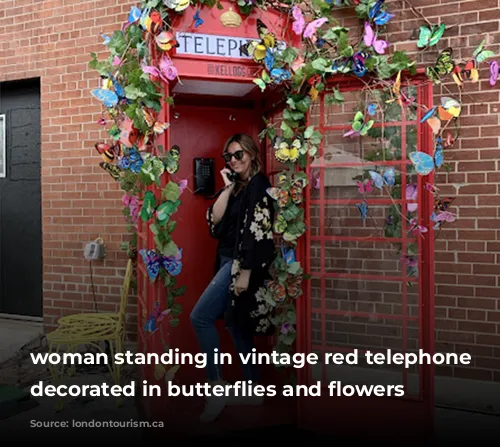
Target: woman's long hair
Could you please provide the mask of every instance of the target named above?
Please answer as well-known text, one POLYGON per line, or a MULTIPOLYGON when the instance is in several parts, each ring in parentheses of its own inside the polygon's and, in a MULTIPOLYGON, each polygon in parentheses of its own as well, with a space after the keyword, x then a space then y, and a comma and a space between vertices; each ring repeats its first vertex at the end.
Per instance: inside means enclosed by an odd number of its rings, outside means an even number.
POLYGON ((232 194, 237 194, 244 188, 254 175, 260 172, 263 168, 263 164, 259 148, 253 139, 246 134, 239 133, 232 136, 226 141, 224 148, 223 153, 227 153, 230 145, 235 142, 239 144, 244 151, 248 153, 251 158, 251 170, 250 175, 247 180, 243 180, 238 176, 236 180, 236 184, 232 194))

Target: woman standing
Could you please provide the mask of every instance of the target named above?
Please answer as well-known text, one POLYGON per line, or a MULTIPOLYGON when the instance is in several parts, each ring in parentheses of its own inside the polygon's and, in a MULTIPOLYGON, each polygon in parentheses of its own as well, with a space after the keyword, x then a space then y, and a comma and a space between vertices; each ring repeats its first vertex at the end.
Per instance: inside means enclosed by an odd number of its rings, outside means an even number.
MULTIPOLYGON (((226 325, 231 334, 238 354, 250 354, 254 348, 253 339, 254 335, 270 335, 274 329, 259 291, 270 277, 269 270, 275 256, 275 249, 272 232, 274 216, 273 202, 266 192, 271 185, 263 171, 259 148, 250 136, 243 134, 235 134, 226 142, 223 152, 226 168, 221 171, 225 187, 215 203, 207 211, 207 219, 212 237, 218 239, 216 273, 213 279, 199 299, 190 316, 202 351, 207 354, 207 364, 206 373, 207 379, 212 385, 225 383, 221 375, 220 366, 215 364, 213 358, 215 350, 220 351, 219 336, 215 325, 216 319, 225 318, 226 325)), ((235 403, 235 398, 230 396, 209 397, 201 421, 206 422, 214 420, 228 403, 235 403)), ((244 379, 255 385, 259 380, 257 366, 252 364, 242 365, 244 379)), ((252 403, 257 404, 262 403, 262 398, 256 397, 252 403)))

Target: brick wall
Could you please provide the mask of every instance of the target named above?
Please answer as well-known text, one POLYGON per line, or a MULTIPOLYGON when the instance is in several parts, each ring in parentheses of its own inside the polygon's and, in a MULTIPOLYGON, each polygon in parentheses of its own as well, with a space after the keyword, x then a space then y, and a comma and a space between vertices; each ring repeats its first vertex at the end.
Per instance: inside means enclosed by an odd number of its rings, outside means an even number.
MULTIPOLYGON (((31 0, 3 0, 0 12, 0 81, 39 77, 41 81, 42 133, 42 178, 44 257, 44 320, 47 328, 53 327, 56 319, 63 315, 94 308, 88 263, 83 258, 84 243, 102 236, 107 244, 107 259, 92 266, 99 309, 116 310, 126 256, 118 249, 126 229, 121 212, 119 188, 98 165, 93 144, 108 135, 95 123, 100 116, 100 105, 90 97, 89 90, 99 85, 96 73, 88 70, 89 54, 95 52, 107 55, 99 35, 117 30, 135 2, 67 0, 49 0, 42 2, 31 0)), ((460 141, 445 152, 452 168, 449 174, 440 174, 437 180, 445 194, 457 195, 458 222, 447 227, 436 244, 436 350, 441 351, 465 351, 473 354, 474 368, 437 369, 439 374, 500 381, 500 305, 499 294, 500 220, 498 120, 499 100, 498 87, 489 87, 486 63, 479 84, 467 84, 460 130, 460 141)), ((454 27, 446 32, 438 47, 453 46, 457 58, 470 56, 483 37, 488 36, 488 48, 498 52, 500 45, 499 10, 498 0, 412 0, 412 4, 433 23, 443 20, 454 27)), ((368 286, 335 279, 327 282, 328 291, 343 293, 343 298, 329 305, 341 307, 354 300, 367 310, 397 312, 399 291, 371 282, 369 300, 366 292, 368 286)), ((389 27, 392 48, 416 52, 416 31, 424 21, 415 16, 406 3, 387 0, 396 17, 389 27)), ((359 258, 370 259, 372 268, 382 270, 394 268, 396 260, 379 247, 369 246, 357 247, 333 244, 328 248, 331 259, 344 259, 344 268, 353 268, 359 258)), ((340 230, 357 218, 356 214, 337 208, 326 213, 334 229, 340 230)), ((332 337, 340 338, 358 327, 353 320, 348 326, 332 321, 329 325, 332 337)), ((366 335, 392 337, 397 341, 398 327, 388 330, 375 327, 366 335)), ((418 54, 419 62, 432 63, 437 55, 437 50, 418 54)), ((342 13, 347 27, 356 24, 353 14, 342 13)), ((436 100, 448 91, 444 87, 435 88, 436 100)), ((453 83, 444 85, 454 94, 457 89, 453 83)), ((134 322, 135 308, 130 308, 131 328, 134 322)), ((317 285, 313 284, 313 300, 317 298, 317 285)))
MULTIPOLYGON (((89 265, 83 257, 84 244, 101 236, 106 244, 107 257, 103 262, 94 262, 92 272, 98 309, 105 311, 116 311, 119 301, 120 288, 126 265, 126 255, 119 249, 126 228, 121 209, 121 194, 116 183, 98 165, 99 158, 94 148, 95 142, 107 136, 96 123, 100 116, 101 106, 90 95, 90 89, 99 87, 100 79, 88 67, 91 51, 107 56, 100 35, 119 29, 134 2, 112 1, 103 2, 78 0, 15 0, 2 1, 0 11, 0 82, 28 78, 40 78, 41 90, 41 115, 43 267, 44 323, 49 330, 60 316, 81 311, 91 311, 94 307, 89 265)), ((135 316, 133 304, 130 310, 132 324, 135 316)))

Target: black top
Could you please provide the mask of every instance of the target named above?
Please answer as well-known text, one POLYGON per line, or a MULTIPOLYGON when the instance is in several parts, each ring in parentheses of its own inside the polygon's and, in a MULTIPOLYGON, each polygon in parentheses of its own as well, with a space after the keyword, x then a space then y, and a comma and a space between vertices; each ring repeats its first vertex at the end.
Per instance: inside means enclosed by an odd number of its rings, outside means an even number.
POLYGON ((235 196, 232 193, 229 198, 224 218, 227 222, 226 228, 219 241, 218 252, 218 256, 234 258, 236 254, 235 252, 237 240, 237 234, 238 220, 241 204, 241 193, 235 196))
MULTIPOLYGON (((216 225, 213 220, 213 204, 207 211, 207 219, 211 235, 219 241, 218 254, 229 254, 234 260, 231 273, 231 284, 229 288, 230 299, 225 314, 226 327, 237 325, 242 329, 256 335, 269 335, 273 333, 275 326, 272 320, 274 312, 274 305, 268 303, 264 294, 267 287, 267 282, 273 279, 269 271, 276 256, 273 236, 274 214, 274 202, 267 192, 271 185, 269 180, 262 172, 254 176, 243 191, 237 197, 231 196, 222 220, 216 225), (236 297, 234 291, 236 282, 241 270, 251 270, 248 289, 236 297)), ((216 264, 221 261, 218 255, 216 264)), ((216 265, 217 272, 219 265, 216 265)))

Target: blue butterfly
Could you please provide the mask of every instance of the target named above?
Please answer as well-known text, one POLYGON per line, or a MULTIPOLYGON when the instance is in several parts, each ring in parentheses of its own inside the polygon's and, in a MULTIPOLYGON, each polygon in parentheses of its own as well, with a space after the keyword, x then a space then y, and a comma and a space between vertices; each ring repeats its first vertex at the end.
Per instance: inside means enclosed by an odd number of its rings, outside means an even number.
POLYGON ((104 34, 101 34, 101 38, 102 37, 104 41, 103 42, 103 43, 106 47, 111 41, 111 37, 108 36, 104 34))
POLYGON ((395 168, 389 168, 384 172, 383 176, 378 173, 374 171, 368 171, 375 185, 378 189, 382 189, 384 185, 390 187, 394 186, 395 182, 395 168))
POLYGON ((117 94, 111 90, 107 89, 94 89, 91 93, 93 96, 103 102, 106 107, 109 108, 116 106, 118 103, 119 99, 117 94))
POLYGON ((273 50, 269 48, 266 50, 266 54, 264 62, 265 64, 266 69, 270 72, 273 69, 275 60, 275 54, 273 50))
POLYGON ((373 116, 375 113, 377 108, 377 104, 373 103, 371 104, 369 104, 367 110, 369 115, 373 116))
POLYGON ((291 247, 288 251, 284 249, 286 248, 284 246, 282 243, 281 248, 283 257, 287 265, 292 265, 295 261, 296 263, 295 252, 291 247))
POLYGON ((203 24, 205 22, 199 17, 200 11, 201 10, 197 10, 193 17, 193 19, 195 22, 195 26, 196 28, 203 24))
POLYGON ((443 162, 443 153, 442 149, 436 148, 435 152, 434 157, 430 155, 423 152, 418 151, 412 152, 409 156, 418 174, 425 176, 429 174, 433 171, 435 167, 439 168, 443 162))
POLYGON ((131 148, 128 154, 121 157, 118 163, 118 167, 124 170, 129 170, 135 173, 139 173, 144 163, 144 161, 139 151, 135 148, 131 148))
POLYGON ((170 275, 175 276, 181 272, 182 268, 182 263, 180 260, 182 256, 182 250, 178 250, 176 257, 169 257, 162 255, 162 254, 150 249, 143 249, 139 251, 141 255, 149 277, 151 281, 157 280, 156 279, 162 266, 170 275))
POLYGON ((356 206, 361 216, 361 219, 364 221, 362 222, 366 221, 368 209, 368 206, 365 200, 363 202, 356 204, 356 206))
POLYGON ((153 333, 154 332, 158 329, 156 326, 156 322, 153 316, 151 316, 146 323, 144 327, 144 331, 147 332, 153 333))
POLYGON ((384 25, 388 23, 394 16, 394 14, 390 14, 385 11, 381 11, 382 5, 384 2, 384 0, 377 0, 377 2, 370 8, 369 13, 369 19, 374 21, 375 25, 384 25))
POLYGON ((137 22, 141 17, 142 12, 140 11, 142 10, 135 6, 133 6, 129 14, 128 21, 131 24, 133 24, 137 22))
POLYGON ((283 81, 289 80, 291 77, 291 72, 282 68, 276 68, 271 70, 270 75, 274 82, 274 83, 279 84, 283 81))

